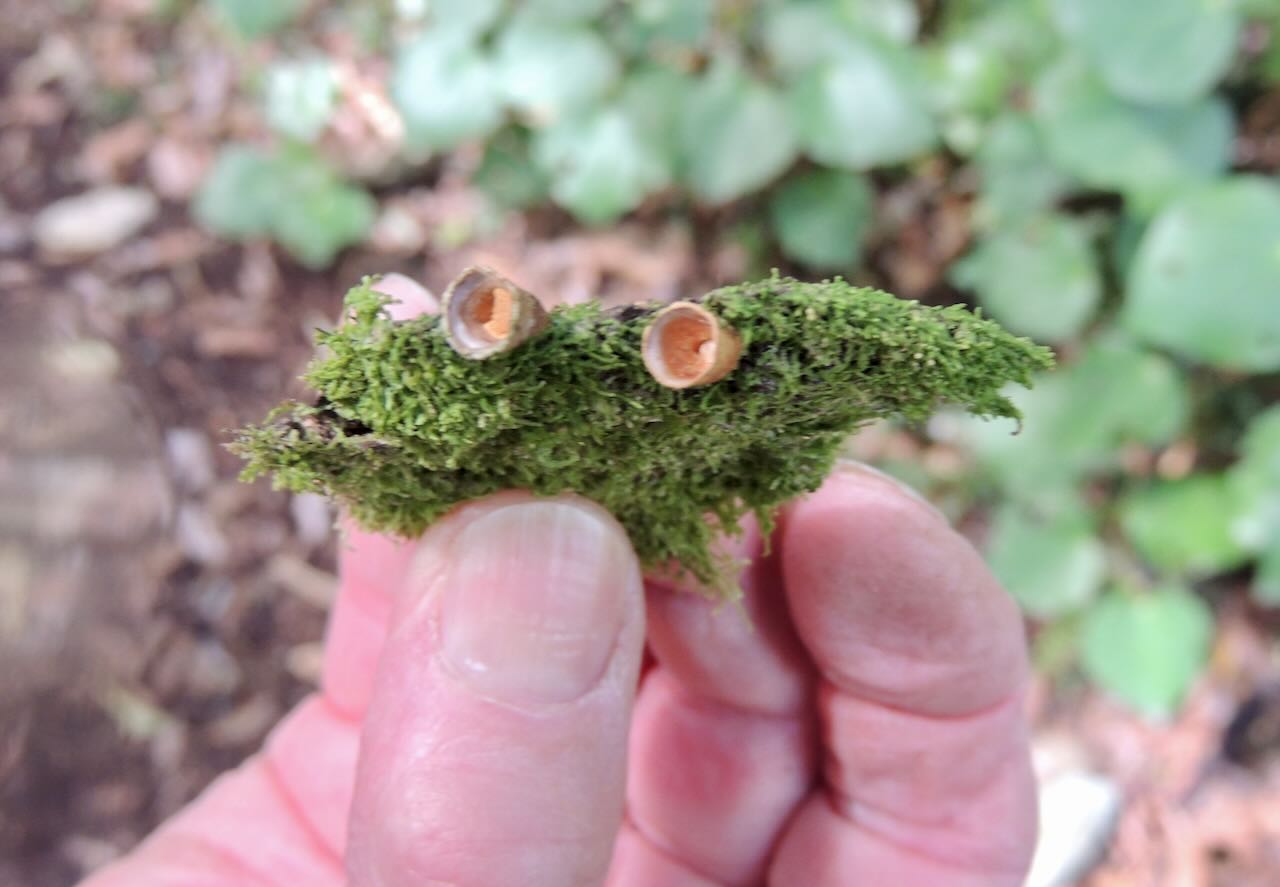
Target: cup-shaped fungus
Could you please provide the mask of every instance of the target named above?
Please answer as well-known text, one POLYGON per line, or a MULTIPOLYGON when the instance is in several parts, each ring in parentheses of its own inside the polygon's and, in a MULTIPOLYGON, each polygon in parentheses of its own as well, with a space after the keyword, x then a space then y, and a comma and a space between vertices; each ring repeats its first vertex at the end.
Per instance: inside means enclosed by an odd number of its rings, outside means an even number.
POLYGON ((645 366, 656 381, 667 388, 680 389, 706 385, 722 379, 735 368, 741 355, 742 345, 739 335, 703 306, 692 302, 683 301, 670 304, 656 313, 642 337, 642 355, 645 366))
POLYGON ((543 330, 548 325, 548 314, 536 297, 489 269, 472 266, 450 284, 443 297, 443 323, 447 339, 457 353, 467 358, 480 360, 513 350, 543 330))

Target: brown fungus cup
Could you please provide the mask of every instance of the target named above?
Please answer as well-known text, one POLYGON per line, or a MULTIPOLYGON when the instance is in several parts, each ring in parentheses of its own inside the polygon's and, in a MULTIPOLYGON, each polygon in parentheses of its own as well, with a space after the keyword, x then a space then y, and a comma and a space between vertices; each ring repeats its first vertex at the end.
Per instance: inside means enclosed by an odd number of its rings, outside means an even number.
POLYGON ((442 321, 447 340, 457 353, 466 358, 480 360, 513 350, 542 331, 548 325, 548 314, 536 297, 489 269, 472 266, 450 284, 443 297, 442 321))
POLYGON ((742 345, 739 335, 703 306, 692 302, 683 301, 673 303, 660 310, 644 332, 642 340, 642 355, 645 366, 656 381, 667 388, 680 389, 710 384, 723 378, 735 368, 741 355, 742 345))

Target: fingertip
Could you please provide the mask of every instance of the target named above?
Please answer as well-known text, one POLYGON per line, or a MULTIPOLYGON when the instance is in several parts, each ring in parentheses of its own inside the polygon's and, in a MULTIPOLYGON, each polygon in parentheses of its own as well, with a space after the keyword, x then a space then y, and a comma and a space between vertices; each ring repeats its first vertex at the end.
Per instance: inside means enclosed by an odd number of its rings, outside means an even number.
POLYGON ((373 287, 375 291, 394 298, 386 309, 390 317, 395 320, 405 320, 425 314, 437 314, 439 310, 439 301, 426 287, 405 275, 397 273, 390 273, 380 278, 373 287))
POLYGON ((885 477, 844 466, 815 493, 791 505, 784 519, 781 548, 788 601, 799 635, 826 676, 849 691, 878 698, 882 702, 946 713, 981 708, 1005 697, 1026 673, 1026 652, 1021 618, 1016 605, 990 574, 978 552, 930 506, 885 477))

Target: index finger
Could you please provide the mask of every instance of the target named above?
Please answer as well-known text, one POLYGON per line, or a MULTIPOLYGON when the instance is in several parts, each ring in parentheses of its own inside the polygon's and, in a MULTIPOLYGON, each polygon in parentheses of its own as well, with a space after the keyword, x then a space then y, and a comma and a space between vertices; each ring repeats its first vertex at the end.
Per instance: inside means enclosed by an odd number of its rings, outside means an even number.
MULTIPOLYGON (((330 617, 324 652, 322 687, 329 700, 339 712, 355 721, 362 719, 372 689, 374 677, 391 618, 391 590, 401 584, 416 548, 410 541, 362 531, 349 521, 344 521, 344 530, 339 543, 341 581, 337 599, 330 617)), ((393 299, 386 308, 392 319, 405 320, 419 315, 436 313, 439 307, 436 298, 420 284, 401 274, 388 274, 375 283, 375 289, 393 299)))

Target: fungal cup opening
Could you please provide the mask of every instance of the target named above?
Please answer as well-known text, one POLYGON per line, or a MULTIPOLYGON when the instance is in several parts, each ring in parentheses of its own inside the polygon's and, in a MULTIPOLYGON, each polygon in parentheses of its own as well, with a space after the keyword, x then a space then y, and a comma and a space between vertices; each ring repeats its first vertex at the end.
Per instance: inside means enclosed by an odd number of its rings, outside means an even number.
POLYGON ((514 349, 544 329, 548 321, 547 314, 535 297, 487 269, 474 268, 468 270, 452 283, 445 295, 444 323, 447 336, 454 349, 461 355, 473 359, 483 359, 514 349))
POLYGON ((660 311, 644 334, 642 345, 642 356, 648 370, 655 380, 666 387, 677 389, 709 384, 724 377, 735 367, 741 351, 741 343, 736 334, 702 306, 687 302, 676 302, 660 311))

